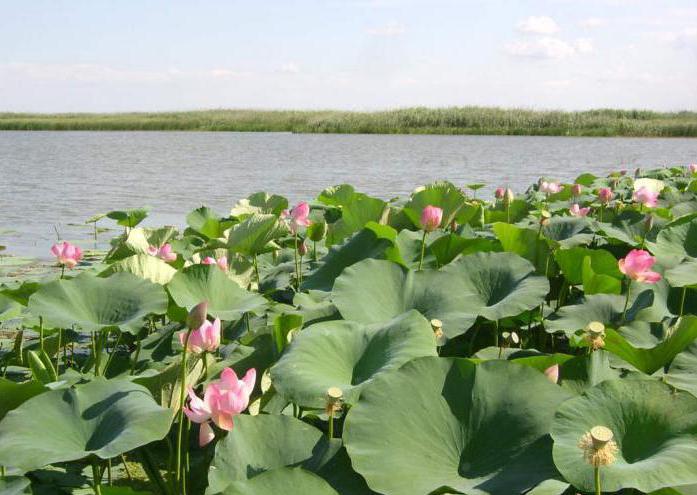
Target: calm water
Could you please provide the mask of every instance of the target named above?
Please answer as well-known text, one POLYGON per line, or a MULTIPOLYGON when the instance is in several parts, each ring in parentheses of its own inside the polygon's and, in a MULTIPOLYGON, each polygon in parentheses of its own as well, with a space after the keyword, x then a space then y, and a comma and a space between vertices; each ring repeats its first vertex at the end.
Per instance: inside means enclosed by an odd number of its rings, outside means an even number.
POLYGON ((617 169, 697 162, 697 139, 566 138, 562 137, 328 135, 302 135, 279 133, 96 132, 0 132, 0 242, 13 254, 44 256, 59 231, 64 238, 85 237, 73 224, 81 224, 93 214, 120 208, 152 206, 150 224, 183 224, 186 212, 205 203, 223 214, 238 199, 260 190, 283 194, 293 201, 312 198, 326 186, 348 182, 361 191, 385 198, 408 194, 414 187, 441 178, 460 184, 484 181, 492 186, 507 185, 521 191, 542 175, 568 181, 584 170, 601 174, 617 169))

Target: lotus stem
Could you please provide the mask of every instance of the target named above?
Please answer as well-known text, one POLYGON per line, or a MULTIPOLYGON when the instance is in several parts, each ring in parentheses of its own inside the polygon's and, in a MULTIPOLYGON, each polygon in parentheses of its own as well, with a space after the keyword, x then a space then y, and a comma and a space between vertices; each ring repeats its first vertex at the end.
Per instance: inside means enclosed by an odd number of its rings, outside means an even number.
POLYGON ((64 277, 65 269, 65 265, 62 265, 61 268, 61 272, 60 279, 63 279, 64 277))
POLYGON ((125 457, 123 453, 122 455, 121 453, 120 458, 123 466, 129 481, 133 481, 132 475, 129 468, 125 457))
POLYGON ((56 374, 59 374, 60 354, 62 339, 62 329, 59 329, 58 334, 58 345, 56 355, 56 374))
POLYGON ((131 367, 130 373, 132 376, 135 372, 135 369, 137 365, 142 346, 140 337, 138 335, 136 350, 131 367))
POLYGON ((495 346, 498 347, 499 347, 499 323, 497 319, 495 322, 495 336, 494 334, 495 340, 495 346))
MULTIPOLYGON (((119 344, 121 339, 122 334, 120 330, 117 329, 117 338, 112 349, 111 353, 110 353, 105 366, 104 372, 105 376, 108 369, 119 344)), ((108 338, 109 332, 107 332, 107 340, 108 338)))
POLYGON ((207 356, 207 352, 204 351, 202 354, 203 366, 203 374, 204 380, 207 380, 208 376, 208 371, 207 356))
POLYGON ((426 237, 427 233, 425 230, 422 238, 422 242, 420 258, 418 267, 418 271, 422 271, 422 266, 425 253, 425 249, 426 237))
POLYGON ((108 459, 107 462, 107 481, 109 486, 113 485, 112 484, 112 472, 111 467, 112 469, 111 460, 112 459, 108 459))
POLYGON ((260 277, 259 273, 257 256, 255 253, 253 256, 253 265, 258 285, 260 284, 260 277))
POLYGON ((101 495, 101 489, 100 485, 101 481, 101 477, 99 467, 96 458, 92 459, 91 466, 92 464, 93 486, 93 490, 95 495, 101 495))
POLYGON ((630 298, 631 290, 631 280, 628 280, 626 297, 623 312, 622 319, 623 323, 626 322, 626 315, 628 308, 630 298))
POLYGON ((317 242, 315 241, 313 241, 313 261, 317 261, 317 242))
POLYGON ((595 495, 602 495, 601 485, 600 478, 600 470, 599 466, 595 466, 597 467, 594 467, 594 473, 595 491, 595 495))
POLYGON ((40 345, 40 349, 43 353, 44 349, 44 334, 43 323, 43 319, 40 315, 39 318, 39 329, 40 345))
POLYGON ((296 275, 296 290, 298 290, 300 285, 300 271, 298 263, 298 234, 296 233, 294 237, 294 259, 296 275))
POLYGON ((684 313, 684 307, 686 298, 687 286, 684 286, 682 290, 682 294, 681 299, 679 316, 682 317, 684 313))
POLYGON ((176 469, 175 467, 176 481, 178 482, 182 482, 182 452, 183 436, 184 414, 184 405, 186 393, 187 363, 187 355, 188 343, 191 335, 192 329, 189 328, 186 333, 182 352, 180 384, 179 405, 179 419, 177 440, 176 453, 176 469))

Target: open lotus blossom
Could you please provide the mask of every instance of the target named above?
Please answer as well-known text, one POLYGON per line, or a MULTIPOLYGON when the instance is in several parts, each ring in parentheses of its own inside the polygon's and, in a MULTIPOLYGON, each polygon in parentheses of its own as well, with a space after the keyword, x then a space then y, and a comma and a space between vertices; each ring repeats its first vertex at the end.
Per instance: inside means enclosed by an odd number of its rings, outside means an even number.
POLYGON ((177 254, 172 251, 171 245, 167 243, 160 247, 152 246, 148 246, 148 254, 158 257, 163 260, 167 262, 171 262, 177 260, 177 254))
POLYGON ((423 208, 420 220, 422 227, 425 232, 430 232, 434 231, 439 227, 442 220, 443 212, 444 211, 440 208, 432 205, 428 205, 423 208))
POLYGON ((697 173, 697 163, 693 163, 688 166, 688 171, 692 174, 693 174, 697 173))
POLYGON ((56 257, 58 264, 62 265, 71 269, 76 266, 83 256, 81 249, 77 246, 65 241, 61 243, 54 244, 51 249, 51 254, 56 257))
POLYGON ((558 383, 559 375, 559 366, 560 365, 556 364, 544 370, 545 377, 546 376, 552 383, 558 383))
POLYGON ((282 214, 283 219, 287 220, 289 228, 292 234, 297 234, 301 227, 307 227, 311 225, 311 222, 309 218, 310 208, 308 203, 303 201, 299 203, 289 212, 285 209, 282 214))
POLYGON ((580 184, 573 184, 571 188, 572 195, 575 197, 577 197, 581 195, 582 191, 582 185, 580 184))
POLYGON ((562 186, 558 182, 554 182, 542 181, 539 186, 539 190, 547 194, 554 194, 559 192, 562 190, 562 186))
POLYGON ((193 422, 201 424, 199 435, 199 445, 204 446, 214 439, 214 432, 211 426, 211 421, 220 429, 230 431, 233 427, 233 417, 243 412, 248 406, 250 396, 254 388, 256 379, 256 372, 254 368, 248 370, 244 377, 240 381, 232 368, 226 368, 222 371, 220 379, 209 383, 205 389, 203 399, 199 398, 192 389, 189 389, 189 405, 184 407, 184 414, 193 422))
POLYGON ((600 188, 598 192, 598 197, 599 201, 603 204, 607 204, 611 201, 613 197, 613 193, 612 189, 608 187, 603 187, 605 188, 600 188))
MULTIPOLYGON (((199 354, 203 352, 213 352, 219 347, 221 338, 221 320, 217 318, 212 322, 207 320, 198 328, 191 331, 187 345, 187 350, 194 353, 199 354)), ((178 334, 181 345, 185 346, 187 331, 183 331, 178 334)))
POLYGON ((619 260, 618 265, 620 271, 627 276, 632 279, 642 283, 655 283, 661 280, 661 274, 650 270, 656 261, 656 258, 650 255, 647 251, 634 249, 629 252, 625 258, 619 260))
POLYGON ((577 204, 576 203, 571 206, 569 210, 571 215, 577 217, 586 217, 590 211, 590 207, 584 207, 582 208, 577 204))
POLYGON ((218 265, 218 267, 224 271, 227 271, 228 267, 228 261, 226 256, 222 256, 216 260, 214 257, 208 256, 201 261, 201 264, 208 265, 218 265))
POLYGON ((647 207, 656 207, 659 194, 659 192, 649 189, 645 187, 642 187, 635 191, 633 196, 633 200, 647 207))

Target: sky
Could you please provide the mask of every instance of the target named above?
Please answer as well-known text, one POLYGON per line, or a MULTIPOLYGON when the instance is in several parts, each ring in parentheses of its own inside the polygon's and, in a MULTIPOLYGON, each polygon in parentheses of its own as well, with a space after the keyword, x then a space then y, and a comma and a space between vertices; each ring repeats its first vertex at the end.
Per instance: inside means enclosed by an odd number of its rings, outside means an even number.
POLYGON ((271 108, 371 110, 415 106, 442 107, 472 105, 543 109, 634 108, 661 110, 697 110, 697 0, 266 0, 252 1, 216 0, 0 0, 0 111, 29 112, 95 112, 180 110, 214 108, 271 108))

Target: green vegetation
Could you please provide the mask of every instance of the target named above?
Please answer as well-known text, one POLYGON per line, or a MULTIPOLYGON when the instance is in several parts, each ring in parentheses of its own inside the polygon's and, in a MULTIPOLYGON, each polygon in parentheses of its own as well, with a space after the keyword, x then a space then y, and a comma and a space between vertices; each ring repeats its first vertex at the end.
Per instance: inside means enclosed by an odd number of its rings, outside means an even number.
POLYGON ((453 107, 440 109, 410 108, 375 112, 267 110, 211 110, 183 112, 94 114, 90 113, 54 114, 0 113, 0 130, 161 130, 332 133, 421 134, 539 135, 584 136, 697 137, 697 112, 662 113, 642 110, 621 110, 603 109, 575 112, 473 107, 453 107))

